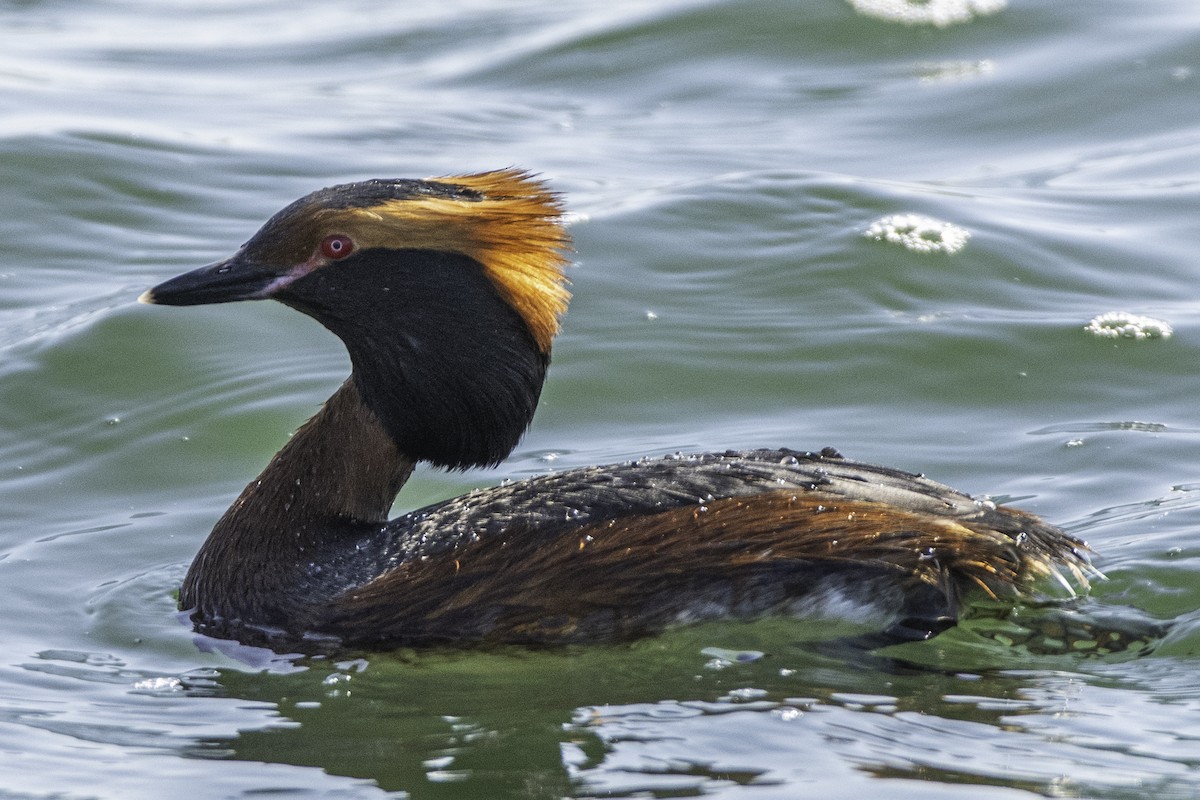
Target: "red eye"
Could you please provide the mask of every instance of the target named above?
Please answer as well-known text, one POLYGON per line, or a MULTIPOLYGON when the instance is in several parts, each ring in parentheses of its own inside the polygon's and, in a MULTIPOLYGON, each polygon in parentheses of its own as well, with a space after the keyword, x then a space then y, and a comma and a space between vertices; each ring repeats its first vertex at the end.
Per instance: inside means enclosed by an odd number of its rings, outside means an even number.
POLYGON ((326 257, 333 260, 338 260, 346 257, 352 253, 354 249, 354 243, 348 236, 337 234, 325 237, 320 246, 321 253, 326 257))

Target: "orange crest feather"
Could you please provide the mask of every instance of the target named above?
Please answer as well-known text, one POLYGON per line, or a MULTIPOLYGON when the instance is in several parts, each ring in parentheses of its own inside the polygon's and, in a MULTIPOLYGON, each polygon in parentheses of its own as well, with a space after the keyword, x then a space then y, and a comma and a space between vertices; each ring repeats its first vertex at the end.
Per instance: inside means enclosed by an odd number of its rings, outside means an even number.
POLYGON ((332 212, 361 248, 374 246, 439 250, 461 253, 479 262, 505 301, 523 317, 540 349, 548 353, 570 296, 563 273, 567 260, 563 252, 570 248, 570 239, 561 222, 563 211, 559 196, 526 172, 515 168, 475 174, 429 179, 436 182, 460 187, 479 193, 479 199, 421 196, 389 201, 371 207, 342 209, 332 212))

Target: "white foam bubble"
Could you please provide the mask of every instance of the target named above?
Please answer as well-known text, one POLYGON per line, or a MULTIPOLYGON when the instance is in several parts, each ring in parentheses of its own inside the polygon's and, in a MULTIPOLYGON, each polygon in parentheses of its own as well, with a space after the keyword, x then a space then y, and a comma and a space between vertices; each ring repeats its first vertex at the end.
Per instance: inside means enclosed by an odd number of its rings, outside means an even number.
POLYGON ((1008 0, 848 0, 855 11, 861 15, 908 25, 929 25, 940 28, 971 21, 975 17, 991 15, 1005 9, 1008 0))
POLYGON ((1083 329, 1089 333, 1100 338, 1128 338, 1132 339, 1169 338, 1173 332, 1170 324, 1165 321, 1149 317, 1136 315, 1125 312, 1109 312, 1094 317, 1083 329))
POLYGON ((955 253, 965 246, 971 234, 965 229, 947 222, 916 214, 898 214, 886 216, 872 223, 863 234, 868 238, 901 245, 907 249, 916 252, 932 252, 955 253))

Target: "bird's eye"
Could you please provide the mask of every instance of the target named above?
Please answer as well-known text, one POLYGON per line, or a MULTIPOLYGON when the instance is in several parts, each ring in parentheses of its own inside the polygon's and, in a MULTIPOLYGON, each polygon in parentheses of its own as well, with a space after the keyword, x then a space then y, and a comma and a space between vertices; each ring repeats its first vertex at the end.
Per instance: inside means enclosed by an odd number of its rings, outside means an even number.
POLYGON ((348 236, 339 234, 334 234, 326 237, 322 242, 320 246, 321 253, 326 257, 334 260, 338 260, 346 257, 352 253, 354 249, 354 243, 348 236))

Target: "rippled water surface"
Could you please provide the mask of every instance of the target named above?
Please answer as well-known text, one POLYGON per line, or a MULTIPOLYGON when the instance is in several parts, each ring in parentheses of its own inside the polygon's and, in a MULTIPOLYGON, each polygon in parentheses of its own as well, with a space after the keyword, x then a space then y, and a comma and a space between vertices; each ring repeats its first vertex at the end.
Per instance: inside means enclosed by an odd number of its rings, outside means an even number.
POLYGON ((1193 0, 916 2, 910 6, 841 0, 314 2, 2 2, 0 57, 0 420, 0 798, 254 797, 407 798, 712 797, 1200 797, 1200 317, 1194 303, 1200 271, 1200 20, 1193 0), (196 638, 176 616, 173 592, 219 512, 348 372, 340 345, 309 319, 268 303, 167 310, 133 302, 148 285, 229 253, 279 207, 316 187, 362 178, 440 175, 516 164, 539 172, 568 197, 575 239, 574 296, 536 424, 498 471, 420 472, 397 502, 403 510, 506 478, 663 452, 757 446, 835 447, 856 458, 903 467, 1040 513, 1090 541, 1107 576, 1083 601, 1046 608, 989 609, 937 640, 871 654, 838 646, 853 624, 785 620, 703 625, 626 646, 478 653, 418 652, 300 661, 196 638), (969 235, 956 253, 914 250, 864 233, 884 216, 922 214, 969 235), (1107 311, 1143 315, 1171 325, 1169 338, 1098 338, 1083 327, 1107 311), (1123 632, 1130 647, 1106 655, 1056 639, 1063 628, 1123 632))

